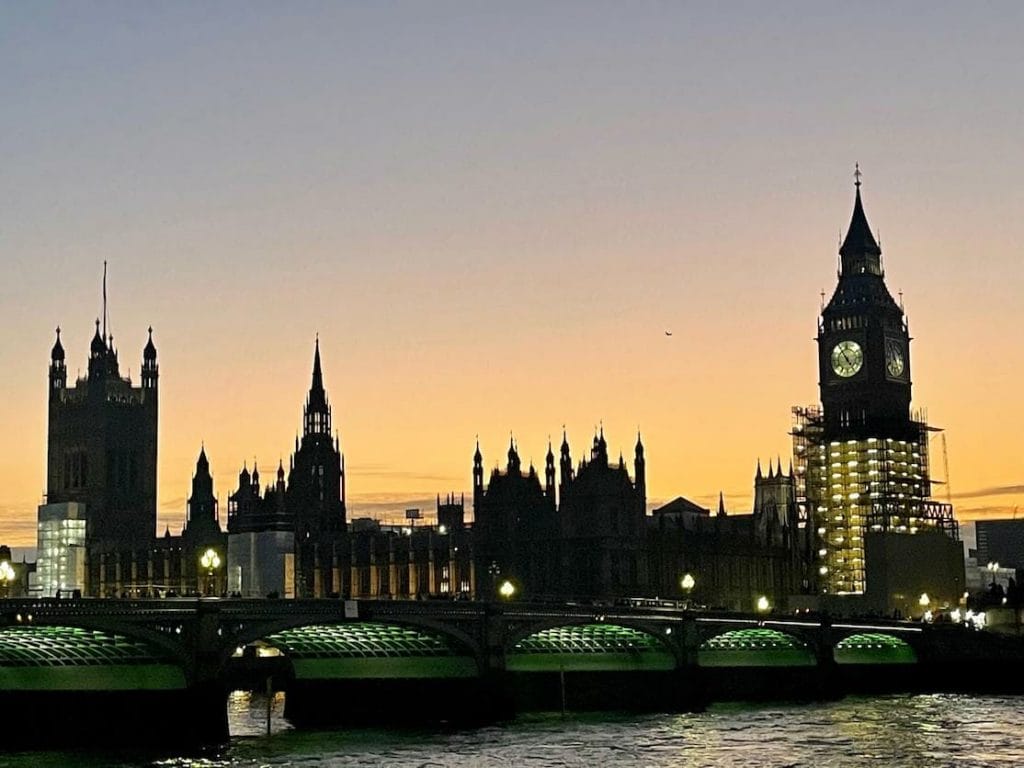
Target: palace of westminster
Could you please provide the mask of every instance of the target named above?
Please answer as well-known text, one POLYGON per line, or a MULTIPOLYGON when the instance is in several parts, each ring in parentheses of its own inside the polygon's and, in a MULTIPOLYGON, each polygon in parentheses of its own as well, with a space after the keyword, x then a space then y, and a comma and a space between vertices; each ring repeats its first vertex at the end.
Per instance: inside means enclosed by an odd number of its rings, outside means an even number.
POLYGON ((841 248, 837 286, 817 322, 820 406, 793 409, 793 461, 757 465, 751 513, 735 514, 705 509, 681 497, 648 512, 645 449, 638 433, 631 462, 611 460, 602 428, 578 461, 564 432, 557 454, 550 444, 542 473, 531 465, 524 470, 513 440, 503 469, 486 472, 478 444, 472 460, 471 520, 463 496, 438 496, 435 522, 404 527, 347 517, 345 464, 327 395, 317 341, 301 432, 289 459, 264 486, 257 466, 243 468, 221 516, 205 451, 200 449, 181 535, 156 532, 159 368, 151 330, 143 351, 139 387, 123 375, 113 340, 97 320, 86 375, 69 385, 59 328, 50 361, 46 501, 39 509, 37 583, 41 594, 127 595, 198 594, 295 597, 494 598, 500 584, 513 584, 517 599, 605 600, 623 597, 689 598, 707 606, 749 610, 761 594, 780 607, 908 614, 922 592, 954 601, 963 591, 963 555, 951 506, 930 500, 927 423, 911 410, 910 338, 906 316, 885 285, 881 253, 862 208, 859 174, 852 218, 841 248))

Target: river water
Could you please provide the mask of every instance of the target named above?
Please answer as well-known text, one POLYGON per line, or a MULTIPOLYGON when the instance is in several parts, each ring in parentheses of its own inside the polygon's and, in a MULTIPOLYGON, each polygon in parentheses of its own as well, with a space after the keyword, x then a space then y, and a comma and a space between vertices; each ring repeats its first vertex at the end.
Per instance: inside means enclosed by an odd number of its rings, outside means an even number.
MULTIPOLYGON (((682 768, 692 766, 776 766, 904 768, 951 766, 1024 766, 1024 698, 957 695, 906 695, 860 698, 806 705, 715 705, 704 713, 677 715, 634 715, 616 714, 523 716, 511 723, 467 730, 354 730, 331 732, 293 731, 281 717, 282 700, 279 694, 272 702, 271 735, 266 735, 266 698, 236 692, 229 702, 232 743, 202 756, 38 753, 0 754, 0 767, 24 768, 128 766, 228 768, 274 766, 505 766, 519 768, 644 766, 682 768)), ((397 706, 414 707, 419 704, 410 700, 397 706)))

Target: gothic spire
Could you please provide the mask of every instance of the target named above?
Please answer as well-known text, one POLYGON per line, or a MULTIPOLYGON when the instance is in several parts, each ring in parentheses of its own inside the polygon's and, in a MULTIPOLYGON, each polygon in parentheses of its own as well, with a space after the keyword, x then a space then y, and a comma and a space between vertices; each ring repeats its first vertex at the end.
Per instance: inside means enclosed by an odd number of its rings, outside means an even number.
POLYGON ((312 379, 305 410, 304 436, 312 434, 323 435, 330 439, 331 425, 330 410, 323 384, 323 379, 319 346, 318 334, 316 338, 312 379))
POLYGON ((314 394, 324 395, 323 380, 319 344, 319 339, 317 334, 315 344, 315 351, 311 386, 310 390, 311 404, 313 401, 314 394))
POLYGON ((859 164, 855 171, 855 200, 853 214, 844 240, 839 250, 842 266, 842 275, 866 273, 881 275, 881 250, 872 233, 865 214, 861 198, 860 188, 861 186, 859 164))

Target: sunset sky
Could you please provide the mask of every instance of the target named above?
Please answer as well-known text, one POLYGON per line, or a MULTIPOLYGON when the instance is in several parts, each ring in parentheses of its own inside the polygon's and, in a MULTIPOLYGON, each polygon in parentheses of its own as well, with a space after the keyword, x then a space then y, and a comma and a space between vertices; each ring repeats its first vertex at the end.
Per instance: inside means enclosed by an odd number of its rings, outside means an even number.
MULTIPOLYGON (((267 482, 294 445, 319 332, 325 379, 348 468, 349 517, 376 516, 432 503, 436 493, 469 491, 476 434, 488 468, 502 460, 513 431, 524 459, 542 465, 549 434, 557 446, 564 423, 577 461, 602 421, 611 452, 631 458, 638 425, 647 449, 649 494, 653 504, 681 495, 711 506, 722 489, 730 511, 749 511, 755 462, 789 454, 790 406, 817 402, 815 331, 821 298, 835 287, 838 240, 852 213, 854 161, 862 165, 865 212, 881 235, 888 288, 903 292, 913 342, 914 404, 947 433, 951 496, 962 519, 1024 512, 1024 106, 1023 7, 1020 3, 575 3, 0 3, 0 372, 0 543, 31 546, 45 479, 47 365, 56 325, 62 326, 70 378, 85 367, 106 259, 111 327, 124 369, 137 381, 147 326, 152 325, 160 363, 159 525, 179 529, 196 456, 205 441, 223 511, 243 463, 257 462, 267 482)), ((933 476, 945 477, 939 437, 933 443, 933 476)))

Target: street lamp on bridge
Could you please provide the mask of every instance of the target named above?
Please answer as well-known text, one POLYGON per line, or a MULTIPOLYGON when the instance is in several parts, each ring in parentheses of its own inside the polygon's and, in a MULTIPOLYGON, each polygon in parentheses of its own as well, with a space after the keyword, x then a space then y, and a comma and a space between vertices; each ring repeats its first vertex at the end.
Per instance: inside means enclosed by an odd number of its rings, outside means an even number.
POLYGON ((200 559, 201 566, 206 570, 206 576, 207 586, 204 592, 208 595, 214 595, 215 577, 215 571, 221 566, 221 559, 218 553, 212 548, 208 548, 203 554, 200 559))
POLYGON ((680 580, 680 586, 684 594, 684 603, 685 607, 689 608, 690 598, 695 585, 695 579, 691 573, 685 573, 680 580))
POLYGON ((0 562, 0 598, 4 598, 9 597, 10 585, 16 578, 16 574, 11 564, 7 559, 0 562))

